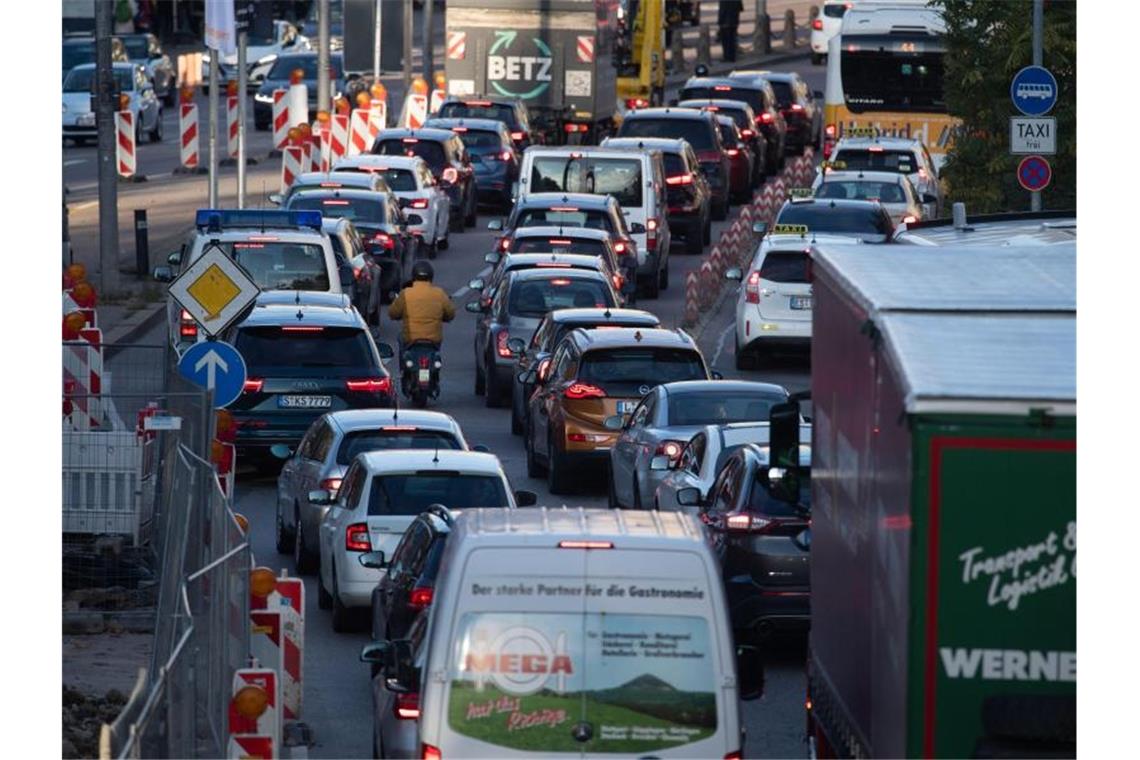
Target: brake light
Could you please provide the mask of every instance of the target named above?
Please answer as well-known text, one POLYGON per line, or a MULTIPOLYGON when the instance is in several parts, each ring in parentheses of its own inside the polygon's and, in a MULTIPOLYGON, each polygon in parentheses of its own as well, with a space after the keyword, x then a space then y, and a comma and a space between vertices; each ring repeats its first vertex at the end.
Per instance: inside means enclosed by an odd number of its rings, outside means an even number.
POLYGON ((349 201, 345 200, 331 199, 327 199, 322 201, 322 205, 327 206, 349 206, 349 201))
POLYGON ((411 591, 408 606, 414 610, 421 610, 427 607, 432 603, 433 597, 433 588, 429 587, 416 587, 411 591))
POLYGON ((759 287, 760 275, 759 271, 755 270, 749 274, 745 284, 745 297, 746 303, 750 303, 759 304, 759 287))
POLYGON ((183 308, 180 315, 179 336, 184 338, 197 340, 198 327, 196 322, 188 311, 183 308))
POLYGON ((867 148, 868 152, 880 153, 884 151, 884 148, 881 146, 870 146, 867 148))
POLYGON ((902 218, 902 223, 907 224, 911 224, 917 222, 917 218, 913 215, 908 215, 902 218))
POLYGON ((724 756, 724 760, 743 760, 743 754, 741 750, 730 752, 724 756))
POLYGON ((761 532, 773 523, 771 520, 748 513, 729 513, 726 517, 726 527, 731 532, 761 532))
POLYGON ((419 138, 413 138, 409 137, 407 138, 403 138, 402 141, 404 143, 414 144, 419 142, 419 138))
POLYGON ((800 104, 796 103, 791 105, 791 110, 799 112, 804 110, 803 106, 800 104))
POLYGON ((681 455, 684 446, 681 441, 671 440, 663 440, 658 444, 655 455, 660 456, 666 456, 672 462, 676 462, 681 455))
POLYGON ((503 237, 499 239, 497 246, 501 252, 508 252, 510 247, 510 241, 508 237, 503 237))
POLYGON ((416 720, 420 717, 420 713, 418 693, 397 693, 394 705, 395 716, 401 720, 416 720))
POLYGON ((489 107, 493 104, 489 101, 481 100, 470 100, 463 103, 467 106, 484 107, 489 107))
POLYGON ((345 546, 346 550, 353 551, 367 552, 372 550, 367 523, 355 523, 347 526, 346 531, 345 546))
POLYGON ((378 393, 388 393, 391 389, 391 381, 389 377, 371 378, 355 380, 346 380, 346 387, 348 391, 353 392, 378 393))
POLYGON ((607 397, 604 390, 596 386, 577 382, 572 384, 565 390, 564 394, 565 398, 574 399, 601 398, 607 397))
POLYGON ((429 201, 426 199, 420 198, 422 199, 414 199, 410 204, 410 208, 415 209, 426 209, 429 205, 429 201))
POLYGON ((692 184, 693 180, 692 174, 686 173, 686 174, 671 176, 666 178, 666 184, 669 185, 675 186, 692 184))
POLYGON ((627 98, 625 102, 627 108, 632 109, 636 109, 648 107, 650 103, 646 100, 641 98, 627 98))
POLYGON ((624 279, 621 274, 614 273, 611 279, 615 289, 620 292, 624 285, 624 279))
POLYGON ((279 240, 278 236, 273 236, 251 235, 248 239, 249 241, 260 242, 274 242, 279 240))
POLYGON ((573 540, 564 540, 559 542, 558 548, 575 549, 613 549, 613 543, 609 541, 573 540))
POLYGON ((421 755, 422 760, 442 760, 442 756, 440 750, 432 745, 422 744, 421 755))
POLYGON ((394 250, 395 242, 387 233, 379 232, 375 234, 372 240, 373 243, 380 244, 387 250, 394 250))
POLYGON ((758 123, 769 124, 774 121, 774 116, 769 112, 764 112, 757 117, 758 123))
POLYGON ((731 157, 736 156, 739 154, 739 150, 734 148, 731 148, 726 150, 726 154, 731 157))
POLYGON ((572 244, 572 241, 569 239, 549 239, 549 244, 553 246, 567 246, 572 244))
POLYGON ((742 129, 740 132, 742 137, 749 138, 753 137, 756 133, 750 129, 742 129))
POLYGON ((828 124, 825 128, 825 136, 829 138, 834 138, 836 134, 836 126, 833 124, 828 124))
POLYGON ((288 325, 280 327, 283 332, 314 333, 317 332, 322 332, 324 328, 321 326, 294 326, 288 325))
POLYGON ((506 346, 510 336, 508 331, 504 329, 497 334, 496 339, 496 351, 499 357, 504 358, 509 358, 513 356, 512 351, 506 346))
POLYGON ((263 386, 264 380, 260 379, 246 379, 243 385, 243 393, 256 393, 261 392, 263 386))
POLYGON ((702 110, 710 112, 719 112, 720 106, 710 105, 702 108, 702 110))
POLYGON ((564 131, 567 133, 584 133, 588 131, 588 126, 584 124, 578 124, 568 123, 564 125, 564 131))
POLYGON ((344 186, 340 182, 330 181, 326 181, 319 183, 319 187, 324 188, 340 188, 344 186))
POLYGON ((817 17, 812 22, 812 29, 818 31, 822 31, 823 27, 822 19, 817 17))
POLYGON ((616 254, 623 255, 627 252, 628 248, 625 242, 620 240, 615 242, 613 247, 616 254))
POLYGON ((505 161, 510 161, 513 155, 509 150, 504 150, 498 156, 500 160, 505 161))
POLYGON ((510 133, 512 140, 517 141, 522 141, 525 137, 524 132, 520 131, 514 131, 510 133))
POLYGON ((466 133, 469 129, 466 127, 458 126, 456 127, 452 127, 451 130, 458 133, 466 133))
POLYGON ((327 478, 320 481, 319 488, 327 491, 334 496, 335 496, 342 482, 342 478, 335 477, 333 478, 327 478))
POLYGON ((712 88, 716 91, 731 91, 731 86, 725 85, 716 85, 712 88))
POLYGON ((458 171, 453 167, 448 167, 442 172, 441 179, 444 182, 455 184, 458 180, 458 171))
POLYGON ((549 209, 555 212, 578 212, 580 208, 569 206, 554 206, 549 209))
POLYGON ((651 252, 656 250, 657 240, 658 220, 655 218, 650 218, 646 220, 646 234, 647 250, 651 252))

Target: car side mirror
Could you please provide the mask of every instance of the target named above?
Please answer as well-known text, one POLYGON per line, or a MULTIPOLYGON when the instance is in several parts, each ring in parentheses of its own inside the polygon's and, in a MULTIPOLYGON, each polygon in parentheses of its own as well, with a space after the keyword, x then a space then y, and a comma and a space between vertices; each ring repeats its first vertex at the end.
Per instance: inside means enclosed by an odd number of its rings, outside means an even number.
POLYGON ((538 498, 536 492, 525 490, 516 490, 514 494, 516 502, 519 507, 525 507, 534 506, 537 502, 538 498))
POLYGON ((659 471, 664 471, 670 469, 670 464, 671 460, 666 455, 658 455, 651 458, 650 465, 650 470, 659 471))
POLYGON ((381 641, 367 644, 362 647, 359 658, 361 662, 374 663, 386 668, 391 660, 391 646, 389 641, 381 641))
POLYGON ((752 226, 752 231, 757 234, 763 235, 767 233, 768 229, 768 225, 767 222, 761 221, 755 221, 752 226))
POLYGON ((536 379, 538 384, 544 384, 549 376, 552 359, 548 357, 540 361, 536 370, 536 379))
POLYGON ((413 653, 410 639, 399 639, 388 642, 391 648, 389 672, 390 676, 385 683, 387 689, 395 693, 409 693, 417 690, 419 680, 417 670, 413 663, 413 653))
POLYGON ((731 267, 725 271, 724 277, 728 280, 739 281, 743 281, 743 270, 739 267, 731 267))
POLYGON ((493 219, 488 222, 487 227, 488 230, 497 231, 501 231, 503 228, 503 219, 493 219))
POLYGON ((153 271, 153 279, 158 282, 168 283, 173 281, 174 277, 171 268, 167 266, 156 266, 153 271))
POLYGON ((465 304, 465 310, 471 313, 475 314, 479 314, 483 312, 483 309, 479 301, 472 301, 465 304))
POLYGON ((478 291, 482 291, 486 284, 484 279, 480 277, 472 278, 468 283, 468 287, 472 290, 478 291))
POLYGON ((513 355, 521 355, 525 350, 525 342, 522 338, 516 337, 508 338, 507 347, 513 355))
POLYGON ((385 342, 376 343, 379 354, 382 359, 390 359, 395 356, 395 352, 392 346, 385 342))
POLYGON ((325 506, 333 504, 333 499, 330 491, 323 489, 319 489, 308 492, 308 501, 312 504, 318 506, 325 506))
POLYGON ((532 369, 521 371, 515 376, 519 383, 523 385, 532 384, 536 382, 536 372, 532 369))
POLYGON ((723 374, 715 369, 710 371, 710 375, 713 380, 723 380, 723 374))
POLYGON ((630 226, 630 232, 634 234, 642 234, 647 232, 645 225, 639 222, 633 222, 630 226))
POLYGON ((284 444, 275 444, 269 448, 271 453, 274 457, 283 460, 287 460, 292 457, 293 452, 289 447, 284 444))
POLYGON ((372 569, 382 569, 386 568, 388 564, 385 555, 384 551, 371 551, 358 555, 358 560, 361 566, 372 569))
POLYGON ((273 193, 269 194, 267 198, 269 202, 274 205, 281 205, 283 201, 283 196, 279 193, 273 193))
POLYGON ((695 487, 687 487, 679 490, 676 495, 677 502, 680 506, 697 507, 701 506, 701 497, 700 490, 695 487))
POLYGON ((476 444, 471 447, 472 451, 484 453, 490 453, 490 450, 488 446, 484 444, 476 444))
POLYGON ((765 678, 763 657, 759 648, 749 645, 739 645, 736 649, 736 655, 738 698, 743 701, 755 700, 763 695, 765 678))
POLYGON ((342 288, 348 288, 354 285, 355 279, 353 268, 350 264, 344 263, 339 268, 339 274, 340 284, 342 288))
POLYGON ((603 421, 603 425, 605 429, 615 431, 622 430, 625 425, 625 416, 620 414, 607 416, 603 421))
POLYGON ((496 252, 491 252, 486 254, 483 258, 484 262, 495 265, 501 260, 501 255, 496 252))

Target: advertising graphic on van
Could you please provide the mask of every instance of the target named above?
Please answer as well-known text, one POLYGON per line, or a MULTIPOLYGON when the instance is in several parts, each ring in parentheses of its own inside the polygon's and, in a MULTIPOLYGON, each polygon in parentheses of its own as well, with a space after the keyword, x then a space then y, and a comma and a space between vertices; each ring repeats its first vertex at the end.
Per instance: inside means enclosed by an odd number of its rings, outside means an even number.
POLYGON ((717 726, 716 688, 707 621, 701 617, 601 614, 534 614, 483 612, 467 614, 461 619, 451 666, 448 714, 452 731, 509 749, 527 750, 643 753, 681 746, 713 736, 717 726), (571 728, 588 724, 591 738, 584 742, 574 739, 571 728))

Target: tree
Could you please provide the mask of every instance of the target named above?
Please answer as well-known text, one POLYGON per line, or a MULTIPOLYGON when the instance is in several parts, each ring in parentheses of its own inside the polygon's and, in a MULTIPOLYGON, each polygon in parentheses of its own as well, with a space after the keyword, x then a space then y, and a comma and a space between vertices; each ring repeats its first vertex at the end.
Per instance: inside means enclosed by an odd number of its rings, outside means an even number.
MULTIPOLYGON (((964 201, 970 213, 1029 209, 1029 194, 1017 183, 1016 168, 1021 157, 1009 154, 1009 117, 1019 115, 1009 96, 1010 81, 1017 71, 1032 63, 1032 0, 935 0, 943 11, 947 26, 944 83, 948 112, 962 120, 962 129, 948 155, 942 174, 948 186, 950 201, 964 201)), ((1049 115, 1057 119, 1057 155, 1048 157, 1053 169, 1052 183, 1043 192, 1043 209, 1076 209, 1076 2, 1045 2, 1043 33, 1043 65, 1052 71, 1058 82, 1058 103, 1049 115)))

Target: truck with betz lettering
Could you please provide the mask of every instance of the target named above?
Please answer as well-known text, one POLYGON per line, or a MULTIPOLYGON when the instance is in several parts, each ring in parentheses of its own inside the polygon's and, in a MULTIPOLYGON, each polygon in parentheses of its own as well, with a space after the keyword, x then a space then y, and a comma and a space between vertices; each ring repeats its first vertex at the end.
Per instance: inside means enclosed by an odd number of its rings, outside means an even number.
POLYGON ((616 131, 617 97, 613 50, 617 32, 617 0, 448 0, 446 11, 446 44, 445 57, 448 95, 452 97, 492 96, 518 98, 526 105, 531 122, 545 144, 596 144, 616 131))
MULTIPOLYGON (((883 247, 872 255, 861 246, 821 245, 811 249, 813 291, 812 402, 812 615, 808 659, 807 728, 813 757, 1073 757, 1076 751, 1076 542, 1075 245, 1007 245, 883 247)), ((773 416, 773 467, 790 457, 773 416)))

